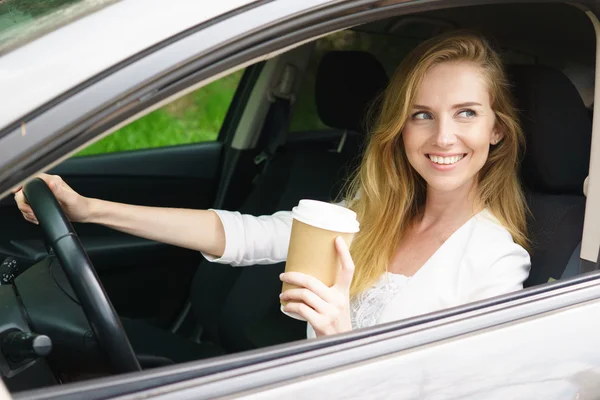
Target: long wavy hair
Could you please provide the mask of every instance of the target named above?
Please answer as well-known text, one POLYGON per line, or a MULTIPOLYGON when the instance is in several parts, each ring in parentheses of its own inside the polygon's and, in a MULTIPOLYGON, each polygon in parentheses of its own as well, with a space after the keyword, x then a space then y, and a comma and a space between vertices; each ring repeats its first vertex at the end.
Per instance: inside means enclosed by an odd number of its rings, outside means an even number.
POLYGON ((476 187, 478 199, 503 225, 511 234, 515 242, 527 249, 526 224, 527 208, 518 175, 518 167, 524 146, 524 139, 506 76, 499 56, 485 39, 474 33, 461 31, 434 37, 420 44, 405 58, 396 71, 389 85, 376 102, 378 115, 374 122, 361 164, 349 185, 346 195, 349 207, 357 212, 361 227, 351 246, 351 252, 356 268, 350 295, 355 295, 370 287, 385 272, 394 252, 407 229, 417 216, 425 203, 426 183, 410 164, 405 151, 401 135, 415 100, 416 93, 427 71, 433 66, 447 62, 468 62, 478 66, 488 86, 492 108, 496 118, 496 129, 503 134, 502 140, 496 145, 490 147, 488 159, 478 174, 476 187))

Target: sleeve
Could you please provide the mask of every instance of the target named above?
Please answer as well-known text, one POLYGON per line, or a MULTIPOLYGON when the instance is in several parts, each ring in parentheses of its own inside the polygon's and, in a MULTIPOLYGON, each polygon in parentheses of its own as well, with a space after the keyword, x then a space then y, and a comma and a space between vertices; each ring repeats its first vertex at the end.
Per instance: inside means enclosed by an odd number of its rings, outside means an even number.
POLYGON ((474 274, 472 284, 466 300, 468 302, 475 301, 519 290, 523 288, 523 283, 528 277, 531 265, 530 257, 525 249, 511 240, 510 244, 506 246, 502 246, 502 249, 495 248, 496 251, 480 253, 480 260, 488 259, 482 263, 485 268, 477 268, 478 272, 474 274))
POLYGON ((217 213, 224 227, 226 242, 224 254, 219 258, 203 253, 202 254, 208 261, 236 266, 244 266, 258 264, 273 264, 286 260, 292 223, 291 212, 287 211, 278 212, 272 215, 261 216, 257 217, 236 212, 220 210, 211 210, 217 213))
MULTIPOLYGON (((243 266, 259 264, 271 264, 286 261, 292 225, 292 211, 281 211, 271 215, 267 215, 258 217, 237 212, 211 209, 218 215, 224 227, 226 242, 224 253, 219 259, 207 253, 201 253, 208 261, 236 266, 243 266)), ((341 201, 336 205, 346 206, 346 201, 341 201)))

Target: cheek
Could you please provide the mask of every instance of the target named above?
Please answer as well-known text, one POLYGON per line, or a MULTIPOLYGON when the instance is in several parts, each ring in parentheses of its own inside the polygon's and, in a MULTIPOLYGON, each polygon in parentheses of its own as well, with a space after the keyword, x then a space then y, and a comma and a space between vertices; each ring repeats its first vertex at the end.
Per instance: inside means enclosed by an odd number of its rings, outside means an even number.
POLYGON ((401 138, 403 142, 404 148, 407 155, 410 159, 416 155, 422 146, 421 140, 419 139, 421 135, 420 135, 412 129, 406 128, 402 133, 401 138))
POLYGON ((489 153, 489 145, 482 145, 482 146, 477 152, 477 158, 482 166, 484 165, 488 157, 489 153))
POLYGON ((469 144, 471 151, 473 151, 471 163, 471 168, 476 168, 474 169, 479 170, 486 164, 489 153, 489 141, 487 137, 478 140, 469 144))
POLYGON ((470 149, 474 152, 477 157, 483 157, 487 158, 491 141, 493 137, 493 124, 487 123, 484 125, 481 124, 477 125, 474 124, 469 130, 464 131, 465 134, 461 137, 462 142, 470 149))

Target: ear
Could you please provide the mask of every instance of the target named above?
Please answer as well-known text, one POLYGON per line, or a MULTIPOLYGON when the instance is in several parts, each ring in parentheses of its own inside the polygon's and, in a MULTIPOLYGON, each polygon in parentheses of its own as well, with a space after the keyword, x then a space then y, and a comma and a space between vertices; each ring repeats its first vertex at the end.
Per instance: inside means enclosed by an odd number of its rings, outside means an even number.
POLYGON ((490 143, 491 145, 495 145, 499 143, 504 137, 504 133, 496 127, 495 127, 492 132, 491 138, 490 139, 490 143))

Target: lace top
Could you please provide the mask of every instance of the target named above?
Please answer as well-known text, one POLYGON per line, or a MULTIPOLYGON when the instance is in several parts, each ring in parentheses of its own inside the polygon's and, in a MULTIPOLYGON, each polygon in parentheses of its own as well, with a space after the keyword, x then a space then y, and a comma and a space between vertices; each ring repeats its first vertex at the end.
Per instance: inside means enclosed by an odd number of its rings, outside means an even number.
POLYGON ((350 305, 351 311, 351 321, 353 329, 357 329, 376 325, 384 308, 388 303, 407 283, 411 278, 403 275, 386 272, 371 288, 361 293, 353 298, 350 305))

